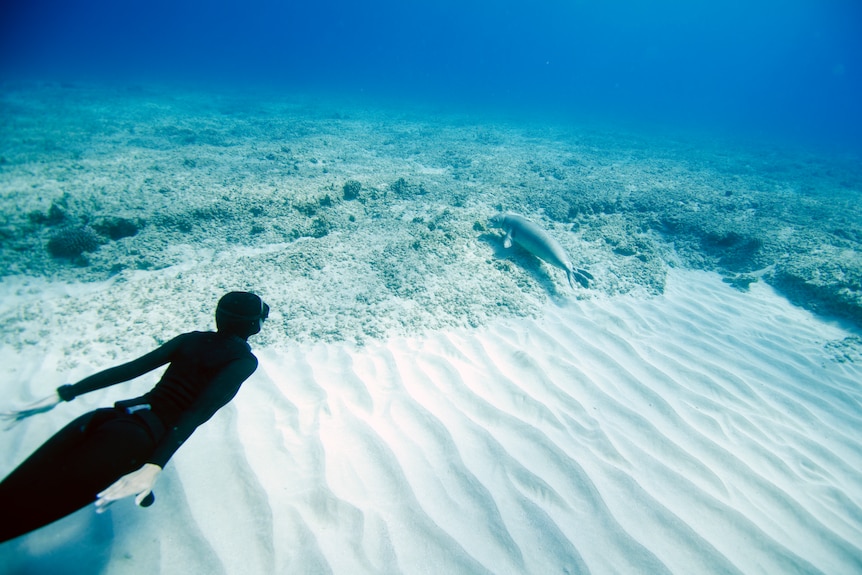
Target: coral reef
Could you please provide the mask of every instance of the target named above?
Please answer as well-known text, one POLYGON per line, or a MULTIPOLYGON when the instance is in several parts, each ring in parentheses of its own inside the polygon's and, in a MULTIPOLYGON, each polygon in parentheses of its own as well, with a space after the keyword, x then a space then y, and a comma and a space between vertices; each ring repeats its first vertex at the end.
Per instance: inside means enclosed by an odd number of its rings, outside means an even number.
POLYGON ((332 301, 333 321, 321 334, 381 334, 394 325, 421 327, 480 324, 497 315, 530 315, 545 298, 594 298, 630 293, 650 295, 663 293, 669 266, 714 270, 740 291, 757 281, 770 283, 799 305, 862 323, 862 219, 858 199, 862 181, 858 161, 779 147, 578 127, 479 122, 460 117, 408 116, 381 124, 378 111, 356 111, 351 121, 333 119, 306 107, 260 101, 251 112, 246 104, 218 104, 231 112, 213 116, 208 96, 185 109, 173 96, 160 100, 171 120, 153 121, 150 101, 105 101, 94 123, 90 101, 70 101, 68 110, 57 116, 33 94, 15 99, 31 122, 11 122, 8 110, 0 110, 11 131, 0 172, 4 206, 0 220, 0 276, 43 276, 71 282, 105 280, 125 270, 160 270, 192 261, 203 268, 234 258, 245 258, 235 283, 251 282, 247 268, 257 265, 262 278, 275 271, 285 300, 308 317, 293 316, 288 327, 309 336, 321 322, 315 300, 332 301), (595 276, 588 289, 572 292, 561 277, 527 255, 503 251, 500 236, 486 232, 489 215, 508 210, 524 214, 550 230, 577 265, 595 276), (309 273, 289 256, 296 251, 328 264, 309 273), (92 132, 95 125, 113 126, 104 132, 92 132), (124 134, 126 148, 110 134, 124 134))
POLYGON ((358 198, 362 187, 360 182, 353 180, 348 180, 343 186, 343 195, 344 199, 348 201, 353 200, 358 198))
POLYGON ((57 258, 67 258, 71 259, 76 258, 87 252, 94 252, 101 244, 100 238, 94 229, 89 226, 73 226, 61 229, 52 236, 47 244, 47 248, 51 255, 57 258))

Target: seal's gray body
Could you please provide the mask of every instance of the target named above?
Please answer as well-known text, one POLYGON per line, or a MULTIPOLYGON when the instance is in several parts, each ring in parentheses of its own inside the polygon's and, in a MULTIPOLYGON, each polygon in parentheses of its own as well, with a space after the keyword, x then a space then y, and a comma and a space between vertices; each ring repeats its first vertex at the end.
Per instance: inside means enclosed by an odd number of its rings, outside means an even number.
POLYGON ((574 288, 574 280, 587 289, 589 280, 594 278, 585 270, 574 268, 562 246, 544 230, 533 222, 522 216, 512 213, 501 213, 491 217, 491 226, 503 229, 506 234, 503 247, 509 248, 514 242, 535 256, 556 267, 565 270, 570 287, 574 288))

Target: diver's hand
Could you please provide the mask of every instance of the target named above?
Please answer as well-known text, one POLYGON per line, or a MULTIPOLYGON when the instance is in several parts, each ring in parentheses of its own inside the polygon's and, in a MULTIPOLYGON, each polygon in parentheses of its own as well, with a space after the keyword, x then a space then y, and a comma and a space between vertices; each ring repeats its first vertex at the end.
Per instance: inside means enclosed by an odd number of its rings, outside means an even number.
POLYGON ((0 419, 11 423, 4 429, 9 430, 22 420, 33 415, 49 411, 63 401, 56 391, 53 394, 26 406, 19 410, 13 410, 0 412, 0 419))
POLYGON ((101 514, 115 501, 135 494, 135 504, 142 505, 150 494, 162 468, 156 464, 146 463, 141 468, 122 477, 106 489, 97 495, 96 506, 96 511, 101 514))

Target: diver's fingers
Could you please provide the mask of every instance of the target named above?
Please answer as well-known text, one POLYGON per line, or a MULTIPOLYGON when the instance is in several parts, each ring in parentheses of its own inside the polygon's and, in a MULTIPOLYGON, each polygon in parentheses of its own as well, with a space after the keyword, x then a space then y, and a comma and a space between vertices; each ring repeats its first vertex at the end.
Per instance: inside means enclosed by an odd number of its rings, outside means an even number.
POLYGON ((102 498, 98 498, 95 504, 97 514, 103 513, 115 500, 102 498))
POLYGON ((9 411, 0 413, 0 420, 9 423, 3 429, 7 431, 13 428, 24 419, 39 412, 34 412, 31 410, 24 410, 20 411, 9 411))
POLYGON ((33 415, 48 410, 42 410, 38 411, 32 410, 22 410, 15 412, 5 412, 0 415, 0 420, 9 422, 9 425, 4 428, 7 430, 11 429, 21 421, 33 415))
POLYGON ((49 411, 59 404, 62 400, 57 392, 51 393, 51 395, 32 403, 19 410, 9 410, 0 412, 0 419, 11 422, 9 429, 22 420, 31 416, 49 411))
POLYGON ((4 431, 8 431, 15 427, 22 419, 16 415, 18 414, 0 413, 0 419, 8 424, 3 426, 4 431))
POLYGON ((97 513, 102 513, 115 501, 135 494, 129 487, 128 482, 125 475, 97 495, 97 499, 95 503, 97 513))
POLYGON ((97 495, 97 499, 95 503, 97 513, 102 513, 112 504, 116 501, 135 494, 129 487, 124 479, 122 478, 97 495))

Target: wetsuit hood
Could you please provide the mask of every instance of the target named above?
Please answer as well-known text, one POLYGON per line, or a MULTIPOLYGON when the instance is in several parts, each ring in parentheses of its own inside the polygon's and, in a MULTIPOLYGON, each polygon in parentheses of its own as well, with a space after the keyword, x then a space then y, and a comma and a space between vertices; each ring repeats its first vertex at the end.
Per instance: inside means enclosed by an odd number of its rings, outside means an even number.
POLYGON ((234 335, 244 339, 259 332, 263 321, 268 317, 269 307, 258 295, 248 292, 236 292, 226 293, 219 301, 216 311, 216 323, 219 333, 234 335))

